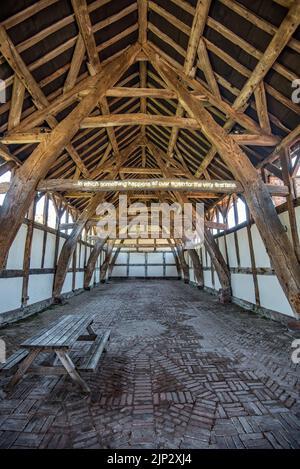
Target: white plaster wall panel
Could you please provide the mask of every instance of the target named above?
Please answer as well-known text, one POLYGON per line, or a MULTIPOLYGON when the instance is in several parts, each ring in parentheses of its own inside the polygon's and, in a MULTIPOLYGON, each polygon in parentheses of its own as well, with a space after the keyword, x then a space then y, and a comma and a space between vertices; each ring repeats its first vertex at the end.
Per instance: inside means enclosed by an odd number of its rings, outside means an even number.
POLYGON ((61 252, 63 246, 66 240, 65 239, 65 238, 60 237, 59 240, 58 255, 58 259, 59 257, 59 256, 61 252))
POLYGON ((163 277, 164 275, 163 266, 154 266, 148 265, 147 272, 147 276, 152 277, 163 277))
POLYGON ((280 220, 283 226, 285 227, 288 237, 292 243, 292 234, 291 234, 289 218, 288 212, 283 212, 285 213, 279 214, 279 216, 280 220))
POLYGON ((85 247, 83 244, 81 247, 81 253, 80 264, 80 268, 83 268, 84 267, 85 251, 85 247))
POLYGON ((23 278, 10 278, 6 279, 0 279, 0 313, 10 311, 18 308, 21 306, 22 288, 23 278))
POLYGON ((227 235, 226 240, 227 242, 228 258, 229 263, 230 267, 236 267, 238 266, 236 252, 234 236, 234 233, 230 233, 232 234, 227 235))
MULTIPOLYGON (((76 272, 76 276, 75 287, 76 289, 80 289, 83 288, 84 274, 84 272, 76 272)), ((93 281, 93 277, 92 275, 92 279, 93 281)))
POLYGON ((163 253, 148 253, 148 264, 162 264, 163 262, 163 253))
POLYGON ((29 275, 28 295, 29 297, 28 304, 32 304, 48 299, 52 297, 52 293, 54 276, 53 274, 43 274, 39 275, 29 275))
POLYGON ((32 245, 31 249, 30 262, 30 268, 41 268, 43 245, 44 232, 43 231, 38 229, 34 229, 33 232, 32 245))
POLYGON ((129 271, 129 276, 138 277, 145 277, 145 266, 130 266, 129 271))
POLYGON ((206 267, 206 262, 205 249, 203 245, 201 249, 202 255, 203 267, 206 267))
POLYGON ((189 270, 189 277, 191 282, 196 282, 196 279, 194 274, 194 270, 195 269, 191 268, 189 270))
POLYGON ((173 266, 166 266, 166 276, 171 277, 178 277, 178 275, 177 270, 175 265, 173 266))
POLYGON ((112 277, 126 277, 127 275, 127 267, 125 266, 121 266, 115 265, 112 272, 112 277))
POLYGON ((66 293, 72 291, 72 272, 68 272, 70 273, 67 273, 63 286, 62 291, 62 293, 66 293))
POLYGON ((23 224, 22 224, 10 249, 9 252, 7 263, 7 269, 22 269, 23 267, 24 250, 27 232, 27 226, 23 224))
POLYGON ((248 239, 247 229, 243 228, 238 231, 237 234, 238 239, 239 251, 241 267, 251 267, 251 260, 249 244, 248 239))
POLYGON ((212 288, 213 287, 211 279, 211 271, 204 271, 204 282, 205 286, 206 286, 210 288, 212 288))
MULTIPOLYGON (((94 282, 96 282, 96 270, 95 270, 90 281, 89 285, 90 287, 93 286, 94 282)), ((83 284, 82 282, 82 287, 80 288, 83 288, 83 284)))
POLYGON ((100 270, 98 267, 95 272, 95 282, 98 283, 100 282, 100 270))
POLYGON ((219 280, 219 278, 216 272, 217 271, 214 271, 214 275, 215 289, 218 290, 221 288, 221 284, 219 280))
POLYGON ((80 268, 80 245, 81 244, 77 243, 76 248, 76 268, 80 268))
POLYGON ((55 245, 56 240, 56 236, 48 232, 47 237, 45 253, 44 266, 46 268, 53 268, 54 266, 55 245))
POLYGON ((211 266, 211 260, 210 256, 208 252, 206 252, 206 258, 204 255, 204 257, 206 261, 206 266, 209 267, 211 266))
POLYGON ((129 263, 132 264, 145 264, 145 254, 143 253, 130 253, 129 263))
POLYGON ((218 245, 223 257, 224 257, 225 261, 226 259, 226 250, 224 237, 223 236, 219 238, 218 239, 218 245))
POLYGON ((253 241, 253 248, 255 257, 256 267, 270 267, 270 260, 262 240, 257 228, 254 224, 251 228, 252 237, 253 241))
POLYGON ((258 275, 258 279, 259 291, 261 306, 284 314, 290 316, 294 316, 293 312, 278 281, 277 277, 269 275, 258 275))
POLYGON ((87 247, 86 252, 87 253, 86 256, 86 263, 88 260, 90 255, 91 249, 90 247, 87 247))
POLYGON ((117 264, 127 264, 127 253, 121 251, 118 256, 116 263, 117 264))
POLYGON ((167 264, 175 264, 175 261, 174 256, 172 252, 166 252, 165 255, 165 259, 167 264))
POLYGON ((232 292, 233 296, 249 302, 255 304, 255 291, 253 279, 253 276, 248 274, 232 274, 231 277, 232 292))

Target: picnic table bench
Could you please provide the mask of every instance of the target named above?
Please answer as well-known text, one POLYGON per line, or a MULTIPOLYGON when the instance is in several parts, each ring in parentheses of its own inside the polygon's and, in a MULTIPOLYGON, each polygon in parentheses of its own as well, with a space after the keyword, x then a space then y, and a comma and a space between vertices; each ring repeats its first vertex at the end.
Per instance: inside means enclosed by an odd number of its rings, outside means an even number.
POLYGON ((95 371, 102 353, 105 350, 110 337, 110 330, 106 330, 100 334, 96 334, 92 327, 93 321, 93 316, 71 315, 66 315, 60 321, 49 328, 28 339, 21 344, 22 348, 12 355, 0 369, 6 371, 14 367, 18 366, 8 385, 8 390, 14 386, 28 373, 40 374, 44 375, 49 374, 68 374, 74 382, 78 384, 84 392, 90 392, 89 387, 78 371, 95 371), (79 366, 76 367, 69 355, 72 348, 77 341, 91 341, 92 344, 82 362, 79 366), (55 359, 52 365, 46 366, 37 365, 32 367, 34 361, 40 353, 46 353, 51 353, 55 352, 55 359), (56 361, 60 361, 62 366, 56 366, 56 361))

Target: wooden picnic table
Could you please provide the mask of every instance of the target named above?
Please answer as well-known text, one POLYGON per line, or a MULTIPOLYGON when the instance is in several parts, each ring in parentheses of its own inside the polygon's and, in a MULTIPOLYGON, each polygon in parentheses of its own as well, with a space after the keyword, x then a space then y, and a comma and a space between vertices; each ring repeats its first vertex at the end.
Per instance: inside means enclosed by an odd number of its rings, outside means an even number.
POLYGON ((66 315, 62 319, 47 330, 45 330, 28 339, 21 344, 22 349, 28 352, 22 360, 17 370, 8 384, 8 388, 15 386, 24 376, 27 372, 44 375, 49 374, 68 374, 74 382, 78 384, 84 392, 91 392, 87 384, 80 375, 79 370, 95 370, 101 355, 105 348, 110 336, 110 331, 106 330, 103 334, 97 335, 92 327, 94 315, 85 316, 79 315, 66 315), (91 341, 92 345, 89 350, 82 365, 78 368, 73 362, 69 354, 75 343, 80 340, 91 341), (55 352, 56 356, 63 366, 55 366, 56 359, 51 366, 43 366, 39 365, 32 367, 34 361, 40 353, 51 353, 55 352))

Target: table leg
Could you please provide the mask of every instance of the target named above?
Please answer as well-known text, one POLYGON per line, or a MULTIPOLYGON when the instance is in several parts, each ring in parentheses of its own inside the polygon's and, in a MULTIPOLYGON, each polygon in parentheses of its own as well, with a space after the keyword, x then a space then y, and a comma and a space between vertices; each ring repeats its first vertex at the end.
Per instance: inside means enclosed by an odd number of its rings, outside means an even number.
POLYGON ((90 389, 86 383, 81 377, 79 373, 78 373, 74 364, 71 359, 67 353, 60 350, 56 350, 56 353, 60 360, 62 364, 63 365, 73 381, 75 381, 81 388, 85 393, 90 393, 90 389))
POLYGON ((9 390, 19 382, 26 373, 26 372, 32 363, 40 352, 40 349, 36 349, 31 351, 28 355, 22 362, 19 366, 16 372, 12 377, 7 386, 8 391, 9 390))
POLYGON ((80 341, 95 341, 97 337, 97 335, 92 327, 91 323, 90 325, 87 326, 86 329, 88 333, 89 334, 83 334, 79 336, 77 340, 80 341))

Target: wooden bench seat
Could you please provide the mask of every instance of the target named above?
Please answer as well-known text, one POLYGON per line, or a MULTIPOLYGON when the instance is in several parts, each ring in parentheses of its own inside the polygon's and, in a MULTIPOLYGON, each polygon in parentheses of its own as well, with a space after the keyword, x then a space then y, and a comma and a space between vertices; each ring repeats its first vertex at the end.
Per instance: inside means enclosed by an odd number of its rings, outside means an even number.
POLYGON ((29 351, 24 349, 20 349, 17 351, 8 358, 5 363, 1 364, 0 365, 0 371, 2 372, 6 372, 10 371, 18 365, 26 358, 29 352, 29 351))
POLYGON ((108 330, 103 333, 98 335, 96 339, 90 349, 87 356, 84 360, 79 369, 82 371, 95 371, 97 367, 98 363, 103 352, 105 350, 110 337, 110 330, 108 330))

